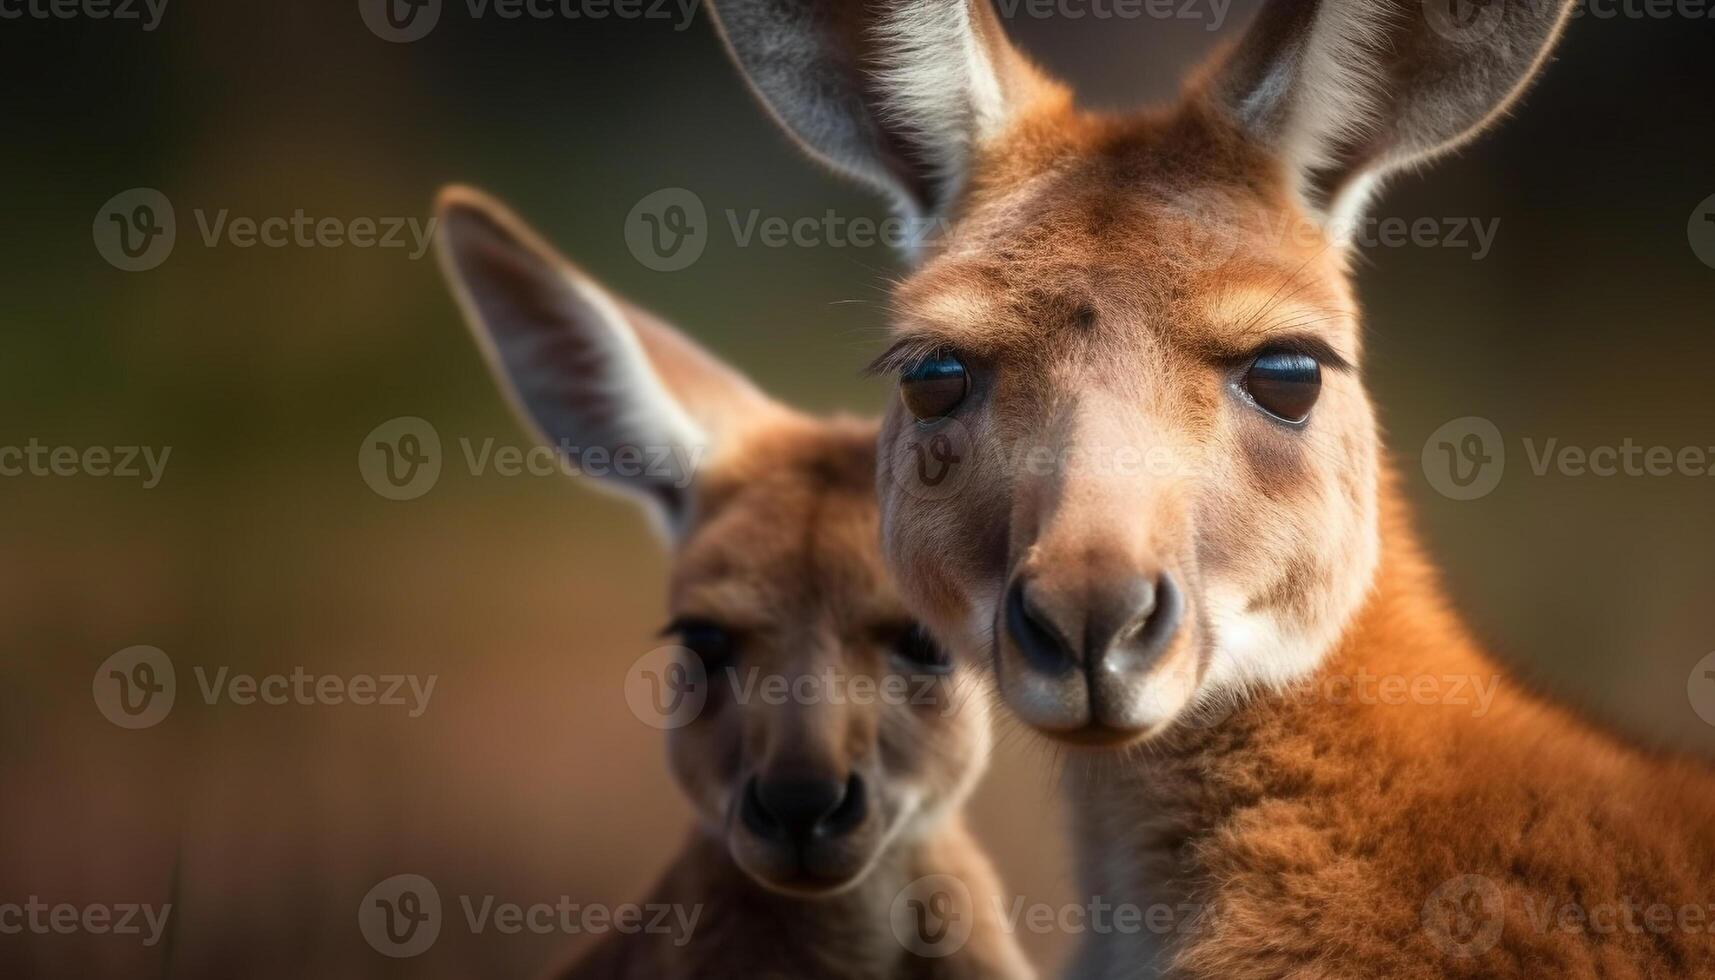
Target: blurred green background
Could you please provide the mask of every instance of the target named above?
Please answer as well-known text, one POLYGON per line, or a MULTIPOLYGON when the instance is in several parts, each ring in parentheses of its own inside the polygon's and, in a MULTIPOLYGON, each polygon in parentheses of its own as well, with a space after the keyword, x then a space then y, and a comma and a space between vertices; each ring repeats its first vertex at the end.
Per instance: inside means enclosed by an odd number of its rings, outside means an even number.
MULTIPOLYGON (((663 620, 662 556, 629 506, 556 479, 470 475, 455 440, 525 445, 480 364, 431 258, 389 249, 204 246, 194 215, 426 218, 439 185, 467 181, 499 194, 600 279, 683 326, 784 398, 817 410, 877 410, 889 393, 858 370, 880 347, 886 286, 901 269, 886 248, 738 246, 725 215, 885 217, 883 207, 801 159, 751 102, 699 11, 684 31, 671 19, 479 19, 455 1, 423 40, 388 44, 365 27, 355 3, 181 2, 151 32, 123 21, 0 19, 0 193, 4 198, 0 444, 173 447, 162 484, 90 476, 0 478, 0 902, 175 902, 169 940, 151 949, 115 936, 0 934, 0 976, 530 976, 579 947, 562 936, 470 936, 454 916, 428 955, 393 962, 365 946, 354 913, 367 888, 388 874, 421 873, 452 895, 610 903, 640 898, 689 825, 661 761, 661 739, 625 707, 623 677, 663 620), (245 672, 438 673, 433 703, 421 719, 380 708, 203 705, 190 675, 193 664, 245 672), (114 727, 91 704, 91 674, 113 652, 139 643, 161 647, 179 666, 179 702, 166 722, 141 732, 114 727), (447 467, 434 491, 408 503, 382 499, 360 479, 355 459, 365 433, 398 415, 429 419, 447 446, 447 467), (159 189, 178 214, 178 245, 158 269, 128 274, 103 261, 91 232, 104 201, 135 186, 159 189), (634 203, 669 186, 693 190, 712 217, 706 252, 685 270, 659 273, 634 259, 622 230, 634 203)), ((1544 80, 1502 130, 1384 196, 1378 217, 1498 220, 1493 249, 1373 247, 1359 276, 1369 320, 1367 374, 1420 519, 1460 606, 1490 645, 1590 710, 1652 740, 1715 752, 1715 730, 1693 711, 1689 674, 1715 647, 1715 477, 1533 476, 1523 444, 1715 446, 1715 271, 1696 255, 1687 228, 1715 189, 1715 109, 1708 91, 1711 20, 1582 17, 1544 80), (1491 419, 1507 440, 1508 474, 1488 497, 1456 502, 1435 492, 1418 463, 1431 432, 1464 415, 1491 419)), ((1236 0, 1224 20, 1011 19, 1014 38, 1098 107, 1169 98, 1184 70, 1243 27, 1256 3, 1236 0)), ((1050 752, 1028 739, 1009 739, 975 816, 1013 890, 1035 902, 1069 895, 1050 752)), ((1046 967, 1066 937, 1024 936, 1046 967)))

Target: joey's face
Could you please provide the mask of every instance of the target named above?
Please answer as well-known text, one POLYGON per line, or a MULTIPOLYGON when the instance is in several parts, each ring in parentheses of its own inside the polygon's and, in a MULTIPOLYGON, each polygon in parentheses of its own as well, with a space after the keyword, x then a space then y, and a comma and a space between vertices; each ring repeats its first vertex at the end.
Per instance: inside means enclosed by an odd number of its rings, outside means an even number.
POLYGON ((675 560, 671 599, 674 635, 708 686, 708 699, 695 720, 670 734, 671 768, 708 828, 724 840, 738 864, 766 887, 797 894, 834 893, 859 881, 890 845, 919 833, 964 798, 981 769, 988 744, 983 701, 900 603, 880 558, 874 485, 874 427, 804 424, 759 434, 707 476, 699 494, 695 520, 675 560))

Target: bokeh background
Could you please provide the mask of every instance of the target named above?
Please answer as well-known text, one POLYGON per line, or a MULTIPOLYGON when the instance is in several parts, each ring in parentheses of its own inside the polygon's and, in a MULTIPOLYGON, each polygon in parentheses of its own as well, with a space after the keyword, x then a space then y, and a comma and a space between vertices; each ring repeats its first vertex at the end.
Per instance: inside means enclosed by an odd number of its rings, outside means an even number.
MULTIPOLYGON (((365 27, 354 0, 171 3, 155 31, 112 20, 0 20, 0 329, 0 444, 172 447, 161 485, 96 476, 0 478, 0 902, 174 902, 168 939, 153 948, 116 936, 0 934, 0 976, 157 977, 531 976, 579 946, 563 936, 475 936, 450 924, 429 954, 394 962, 368 948, 356 926, 358 900, 384 876, 423 873, 443 894, 611 903, 640 898, 689 825, 662 763, 661 736, 631 716, 623 678, 663 620, 663 556, 628 505, 555 478, 472 476, 456 455, 459 438, 525 446, 482 369, 430 257, 387 249, 204 246, 194 215, 426 218, 437 186, 463 180, 502 195, 598 277, 692 331, 782 397, 817 410, 877 410, 889 392, 857 371, 880 348, 885 284, 900 268, 886 248, 738 246, 725 215, 884 217, 883 207, 802 160, 750 101, 699 10, 682 31, 676 19, 501 19, 450 1, 433 33, 411 44, 387 43, 365 27), (193 665, 247 672, 438 674, 430 710, 203 705, 190 674, 193 665), (112 726, 91 701, 92 673, 111 653, 140 643, 162 648, 179 667, 179 702, 165 722, 138 732, 112 726), (364 434, 399 415, 429 419, 447 446, 446 470, 430 494, 402 503, 372 493, 356 467, 364 434), (91 232, 104 201, 136 186, 166 194, 180 222, 176 250, 158 269, 128 274, 103 261, 91 232), (694 191, 714 221, 703 257, 683 271, 659 272, 634 259, 622 230, 634 203, 670 186, 694 191)), ((1369 247, 1360 280, 1369 315, 1368 375, 1411 496, 1457 600, 1489 644, 1596 714, 1652 740, 1715 753, 1715 730, 1694 712, 1688 675, 1715 646, 1715 477, 1534 476, 1522 444, 1715 446, 1715 275, 1687 235, 1715 189, 1710 19, 1586 16, 1575 23, 1547 76, 1504 129, 1382 198, 1377 215, 1498 220, 1493 248, 1369 247), (1465 415, 1491 419, 1507 441, 1507 477, 1481 500, 1454 501, 1436 492, 1418 463, 1431 432, 1465 415)), ((1235 0, 1218 27, 1207 4, 1196 19, 1010 19, 1017 41, 1099 107, 1169 98, 1184 70, 1243 27, 1256 3, 1235 0)), ((1026 739, 1008 740, 973 813, 1013 891, 1034 902, 1070 897, 1050 753, 1026 739)), ((1023 937, 1046 968, 1064 951, 1066 936, 1023 937)))

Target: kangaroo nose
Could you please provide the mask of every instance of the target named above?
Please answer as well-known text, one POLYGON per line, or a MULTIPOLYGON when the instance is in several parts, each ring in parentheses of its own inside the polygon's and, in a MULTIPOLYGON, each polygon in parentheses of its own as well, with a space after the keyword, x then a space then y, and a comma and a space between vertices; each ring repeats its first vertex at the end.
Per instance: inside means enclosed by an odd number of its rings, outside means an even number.
POLYGON ((1093 583, 1084 581, 1061 585, 1038 576, 1022 575, 1015 579, 1006 598, 1006 626, 1025 663, 1034 671, 1056 678, 1080 669, 1093 677, 1098 672, 1147 670, 1158 654, 1168 646, 1178 627, 1184 601, 1170 574, 1156 576, 1117 574, 1093 583))
POLYGON ((765 839, 802 845, 813 840, 840 836, 856 828, 864 819, 867 802, 864 781, 855 773, 844 780, 823 777, 796 775, 752 779, 748 784, 741 810, 741 817, 752 832, 765 839))

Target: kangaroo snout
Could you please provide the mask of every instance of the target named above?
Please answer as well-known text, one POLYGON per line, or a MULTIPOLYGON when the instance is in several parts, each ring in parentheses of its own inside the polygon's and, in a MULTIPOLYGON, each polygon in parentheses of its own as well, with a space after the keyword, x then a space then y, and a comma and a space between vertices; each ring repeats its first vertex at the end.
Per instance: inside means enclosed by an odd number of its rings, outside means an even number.
POLYGON ((1084 550, 1081 560, 1041 560, 1015 572, 1004 599, 1004 640, 998 655, 1002 692, 1029 723, 1051 734, 1076 741, 1123 742, 1150 732, 1166 722, 1188 701, 1192 686, 1176 667, 1186 596, 1173 572, 1130 561, 1112 552, 1084 550))

